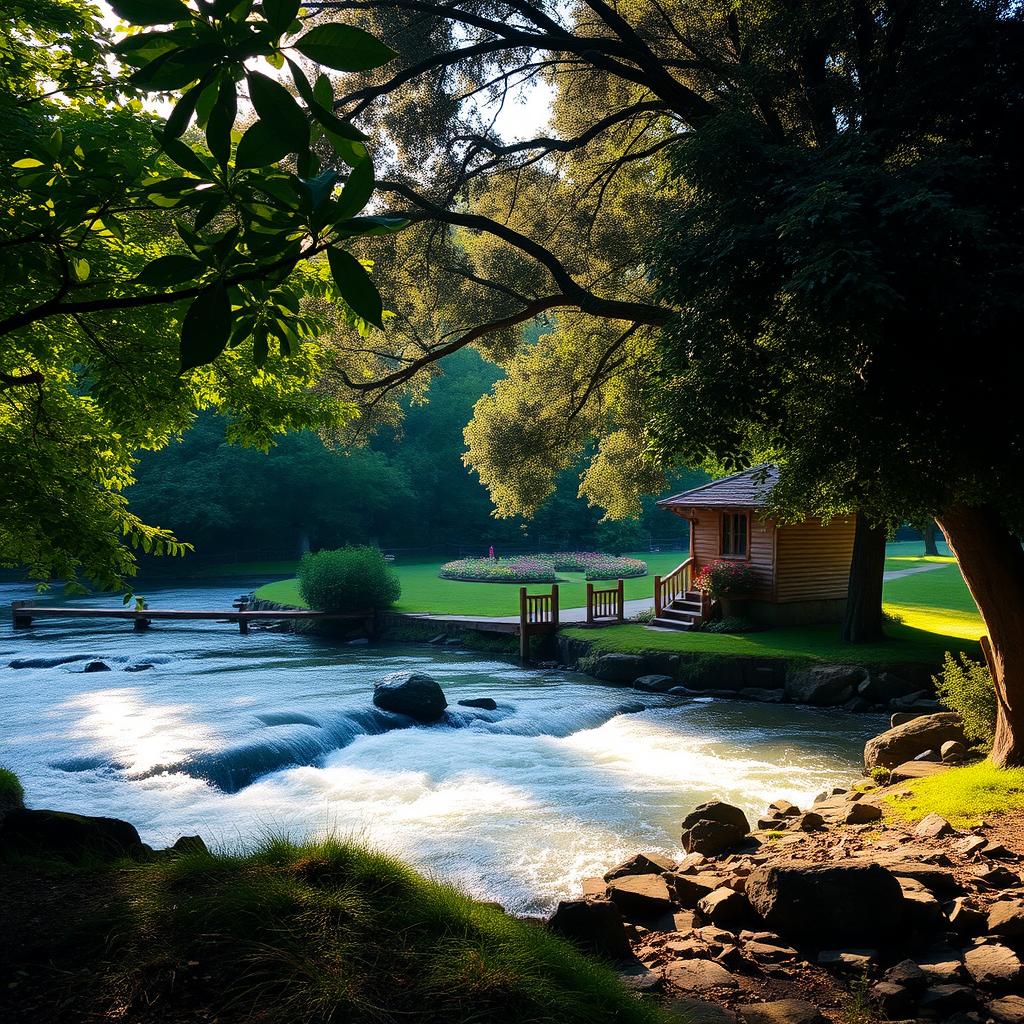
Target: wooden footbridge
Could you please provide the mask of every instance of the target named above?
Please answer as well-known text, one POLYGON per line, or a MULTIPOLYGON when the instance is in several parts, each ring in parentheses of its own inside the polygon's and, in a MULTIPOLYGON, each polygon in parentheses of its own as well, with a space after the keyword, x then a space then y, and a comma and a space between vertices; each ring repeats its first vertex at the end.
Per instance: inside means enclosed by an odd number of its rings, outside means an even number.
POLYGON ((36 620, 45 618, 72 619, 108 618, 132 622, 134 630, 143 631, 154 621, 182 621, 201 620, 237 623, 241 634, 248 633, 250 623, 314 621, 360 621, 368 619, 366 614, 336 613, 299 609, 250 610, 242 600, 236 601, 234 610, 203 610, 183 609, 68 607, 45 605, 32 605, 29 600, 12 601, 11 611, 14 628, 28 628, 36 620))

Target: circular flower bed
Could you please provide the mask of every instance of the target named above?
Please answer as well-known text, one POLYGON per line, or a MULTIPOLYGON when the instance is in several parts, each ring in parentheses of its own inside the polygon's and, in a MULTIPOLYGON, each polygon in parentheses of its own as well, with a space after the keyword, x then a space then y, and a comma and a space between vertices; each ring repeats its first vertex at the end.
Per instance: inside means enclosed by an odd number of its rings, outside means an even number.
POLYGON ((470 558, 453 561, 442 566, 439 575, 443 578, 463 581, 532 583, 539 582, 557 582, 557 572, 584 572, 586 580, 605 580, 643 576, 647 574, 647 563, 639 559, 615 556, 603 553, 582 551, 578 552, 561 552, 515 556, 506 559, 470 558))

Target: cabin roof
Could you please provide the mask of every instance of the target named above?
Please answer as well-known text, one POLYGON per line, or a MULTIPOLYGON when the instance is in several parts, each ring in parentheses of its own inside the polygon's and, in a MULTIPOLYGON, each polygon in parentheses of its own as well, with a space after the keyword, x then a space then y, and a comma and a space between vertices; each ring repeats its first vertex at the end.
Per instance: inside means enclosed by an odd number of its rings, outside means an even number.
POLYGON ((768 496, 778 479, 779 471, 775 465, 760 465, 745 471, 712 481, 698 487, 658 501, 658 505, 665 508, 684 507, 759 508, 766 504, 768 496))

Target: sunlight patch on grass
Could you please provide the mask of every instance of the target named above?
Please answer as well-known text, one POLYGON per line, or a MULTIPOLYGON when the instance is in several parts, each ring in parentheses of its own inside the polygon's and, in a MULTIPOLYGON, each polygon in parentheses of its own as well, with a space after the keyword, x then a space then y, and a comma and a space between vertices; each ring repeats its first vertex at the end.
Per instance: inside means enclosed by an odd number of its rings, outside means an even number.
POLYGON ((956 827, 973 827, 989 816, 1024 809, 1024 769, 1000 769, 987 760, 976 764, 950 770, 928 778, 910 781, 899 788, 910 791, 910 797, 888 796, 884 799, 888 809, 910 822, 916 822, 931 813, 937 813, 956 827))

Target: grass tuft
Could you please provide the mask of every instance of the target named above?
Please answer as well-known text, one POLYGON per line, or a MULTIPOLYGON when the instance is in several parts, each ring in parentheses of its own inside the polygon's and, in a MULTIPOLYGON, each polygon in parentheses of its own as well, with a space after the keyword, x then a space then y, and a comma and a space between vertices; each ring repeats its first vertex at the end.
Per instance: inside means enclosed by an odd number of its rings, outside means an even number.
MULTIPOLYGON (((92 942, 77 927, 75 948, 92 957, 92 962, 71 964, 65 947, 63 965, 89 975, 91 1009, 100 1017, 114 1008, 163 1006, 170 1016, 197 1011, 223 1022, 387 1022, 413 1019, 418 1024, 520 1024, 656 1024, 673 1020, 654 1005, 627 992, 613 971, 536 925, 514 919, 388 857, 356 845, 331 840, 298 844, 272 838, 251 854, 237 855, 197 853, 106 875, 129 913, 111 913, 117 899, 98 900, 92 942)), ((53 925, 53 943, 62 930, 53 925)))
POLYGON ((991 815, 1024 810, 1024 769, 1000 769, 988 760, 967 766, 953 769, 934 776, 901 784, 901 791, 909 790, 910 796, 889 795, 884 799, 889 808, 909 822, 916 822, 931 813, 937 813, 956 827, 973 827, 991 815))
POLYGON ((21 782, 13 771, 0 766, 0 817, 7 811, 23 806, 24 798, 24 792, 21 782))

